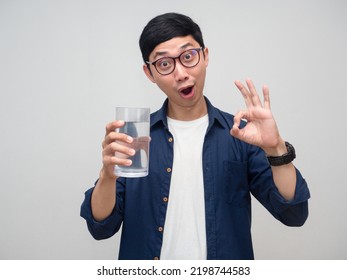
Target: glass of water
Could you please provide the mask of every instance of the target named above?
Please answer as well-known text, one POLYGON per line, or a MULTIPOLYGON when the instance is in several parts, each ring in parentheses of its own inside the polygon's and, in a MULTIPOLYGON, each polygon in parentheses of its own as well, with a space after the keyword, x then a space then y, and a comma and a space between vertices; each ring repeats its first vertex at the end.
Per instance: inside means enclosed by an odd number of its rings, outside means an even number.
POLYGON ((148 175, 149 151, 150 127, 150 108, 116 107, 116 115, 115 113, 116 120, 123 120, 126 124, 122 127, 117 129, 117 132, 127 134, 133 138, 133 142, 129 144, 130 143, 119 142, 119 144, 125 145, 135 150, 135 155, 130 157, 120 152, 116 152, 115 156, 121 158, 127 158, 132 160, 132 165, 128 166, 119 165, 115 165, 115 174, 119 177, 131 177, 129 178, 143 177, 148 175))

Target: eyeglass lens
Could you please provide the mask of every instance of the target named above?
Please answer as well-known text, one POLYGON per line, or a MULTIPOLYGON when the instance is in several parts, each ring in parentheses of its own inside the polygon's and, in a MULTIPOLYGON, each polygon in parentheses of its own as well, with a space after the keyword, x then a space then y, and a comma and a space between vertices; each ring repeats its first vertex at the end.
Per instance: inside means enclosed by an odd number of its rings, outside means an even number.
MULTIPOLYGON (((201 49, 192 49, 186 51, 181 54, 178 58, 183 66, 188 67, 188 68, 193 67, 197 65, 200 59, 199 50, 201 49)), ((169 74, 173 72, 175 68, 176 58, 169 57, 165 57, 160 59, 155 63, 155 67, 159 73, 165 75, 169 74)))

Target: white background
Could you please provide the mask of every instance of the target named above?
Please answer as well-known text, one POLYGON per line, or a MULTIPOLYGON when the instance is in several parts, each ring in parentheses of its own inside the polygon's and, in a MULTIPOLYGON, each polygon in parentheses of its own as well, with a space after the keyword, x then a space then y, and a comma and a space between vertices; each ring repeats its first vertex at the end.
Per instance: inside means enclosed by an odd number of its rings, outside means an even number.
POLYGON ((119 234, 107 240, 95 242, 88 232, 85 222, 79 215, 84 193, 96 181, 101 165, 101 146, 105 125, 113 119, 115 106, 136 106, 151 107, 152 112, 160 107, 166 96, 143 75, 141 54, 138 45, 138 39, 145 24, 153 17, 161 13, 174 11, 190 15, 201 27, 210 55, 205 94, 215 106, 232 113, 245 107, 242 98, 233 84, 233 80, 251 77, 259 90, 265 82, 270 88, 273 111, 283 137, 294 145, 297 151, 296 164, 308 182, 311 193, 309 218, 303 228, 288 228, 274 219, 253 199, 253 236, 256 259, 347 259, 346 184, 346 120, 347 4, 342 0, 241 1, 221 0, 210 1, 192 0, 161 1, 71 0, 50 1, 44 0, 0 0, 0 183, 0 259, 116 259, 118 254, 119 234))

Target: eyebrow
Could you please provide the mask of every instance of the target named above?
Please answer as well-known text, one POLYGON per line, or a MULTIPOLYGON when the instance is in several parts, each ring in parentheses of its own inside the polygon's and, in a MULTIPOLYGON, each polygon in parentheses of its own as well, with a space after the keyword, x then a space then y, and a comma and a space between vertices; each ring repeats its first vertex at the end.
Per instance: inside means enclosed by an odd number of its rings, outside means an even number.
MULTIPOLYGON (((168 55, 168 51, 159 51, 155 52, 155 54, 153 58, 153 60, 156 60, 158 56, 164 56, 168 55)), ((180 47, 179 49, 183 50, 187 48, 188 47, 193 47, 193 44, 190 42, 189 42, 185 44, 180 47)))

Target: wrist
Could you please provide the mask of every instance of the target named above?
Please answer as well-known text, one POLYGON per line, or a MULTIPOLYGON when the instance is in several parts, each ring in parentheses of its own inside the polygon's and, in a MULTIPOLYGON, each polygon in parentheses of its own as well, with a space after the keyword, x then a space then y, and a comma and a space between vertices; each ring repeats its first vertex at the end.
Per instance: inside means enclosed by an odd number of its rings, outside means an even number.
POLYGON ((112 171, 105 170, 105 168, 102 168, 99 174, 99 181, 107 183, 108 182, 115 182, 118 178, 114 173, 112 168, 112 171))
POLYGON ((280 139, 277 145, 273 147, 262 148, 268 157, 269 156, 275 156, 273 157, 281 156, 286 153, 287 153, 287 148, 284 140, 280 139))

